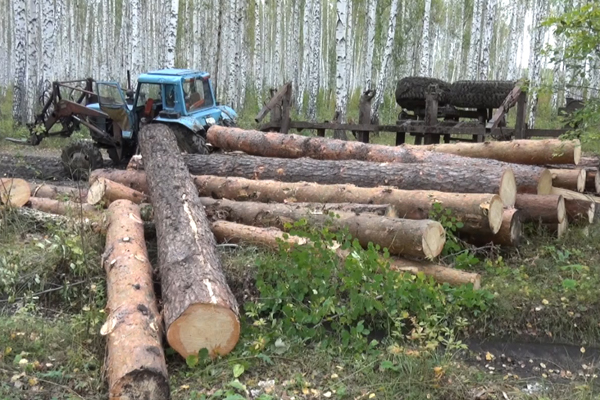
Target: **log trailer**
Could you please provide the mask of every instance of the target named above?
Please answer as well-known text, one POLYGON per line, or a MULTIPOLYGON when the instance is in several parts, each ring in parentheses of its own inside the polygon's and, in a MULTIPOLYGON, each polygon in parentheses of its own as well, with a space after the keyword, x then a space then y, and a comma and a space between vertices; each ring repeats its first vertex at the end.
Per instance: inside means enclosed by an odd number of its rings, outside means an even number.
POLYGON ((164 69, 141 74, 138 78, 135 92, 132 88, 129 70, 127 74, 128 89, 124 91, 118 82, 108 81, 96 81, 92 79, 60 82, 53 82, 50 91, 43 96, 43 109, 28 126, 30 137, 25 140, 9 138, 12 142, 37 146, 45 137, 56 136, 69 137, 83 125, 88 128, 92 141, 76 141, 63 148, 61 158, 65 170, 75 177, 83 177, 91 170, 103 167, 103 159, 100 149, 105 149, 114 166, 126 162, 138 151, 138 134, 143 125, 160 123, 166 125, 175 136, 181 150, 190 153, 206 154, 210 150, 205 140, 207 129, 212 125, 234 126, 237 115, 230 107, 221 105, 216 101, 209 73, 186 69, 164 69))
POLYGON ((383 125, 371 120, 371 100, 375 94, 373 90, 366 90, 360 98, 358 123, 341 123, 335 115, 333 122, 290 121, 290 113, 292 84, 288 83, 272 94, 271 99, 256 116, 255 121, 259 124, 266 115, 270 113, 270 121, 260 125, 258 129, 266 132, 273 131, 288 133, 290 129, 303 130, 316 130, 318 136, 325 137, 325 130, 351 131, 358 141, 369 143, 370 133, 391 132, 396 134, 396 146, 405 143, 407 134, 414 136, 416 144, 431 144, 440 142, 461 141, 483 142, 488 135, 498 140, 523 139, 533 137, 557 137, 568 132, 570 129, 531 129, 527 126, 526 117, 527 94, 519 82, 507 81, 458 81, 450 84, 438 79, 423 77, 406 77, 397 82, 395 94, 396 102, 402 109, 395 124, 391 125, 383 125), (506 126, 506 114, 515 105, 517 110, 516 121, 514 128, 506 126))

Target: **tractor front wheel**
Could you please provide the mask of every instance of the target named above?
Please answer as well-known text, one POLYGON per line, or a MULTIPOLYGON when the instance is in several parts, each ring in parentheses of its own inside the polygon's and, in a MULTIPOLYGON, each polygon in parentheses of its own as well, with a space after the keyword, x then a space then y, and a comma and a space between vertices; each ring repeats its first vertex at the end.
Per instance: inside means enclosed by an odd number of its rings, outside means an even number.
POLYGON ((208 154, 209 150, 206 145, 206 141, 203 136, 190 130, 182 125, 170 124, 169 127, 175 136, 180 150, 189 154, 208 154))
POLYGON ((67 146, 62 150, 61 160, 66 173, 75 179, 87 179, 91 170, 97 169, 103 167, 103 160, 101 152, 92 142, 78 141, 67 146))

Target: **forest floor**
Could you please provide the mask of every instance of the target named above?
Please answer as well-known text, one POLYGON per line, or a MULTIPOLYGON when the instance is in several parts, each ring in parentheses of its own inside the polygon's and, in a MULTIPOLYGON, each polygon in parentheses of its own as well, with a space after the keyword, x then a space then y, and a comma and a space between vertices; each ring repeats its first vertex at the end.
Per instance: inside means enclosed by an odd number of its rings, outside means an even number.
MULTIPOLYGON (((600 397, 597 367, 600 356, 600 225, 588 227, 573 226, 567 235, 559 240, 530 225, 523 244, 518 250, 490 248, 464 249, 446 254, 442 262, 483 274, 481 295, 466 291, 451 292, 468 305, 469 317, 447 320, 443 309, 453 307, 451 296, 441 305, 424 305, 432 310, 426 324, 402 335, 380 332, 364 333, 368 346, 351 345, 334 332, 311 339, 289 329, 272 315, 258 312, 264 300, 247 293, 262 265, 289 265, 277 252, 268 252, 255 247, 218 248, 229 283, 243 306, 241 339, 234 351, 224 358, 213 361, 199 359, 185 360, 167 348, 166 353, 173 399, 311 399, 322 398, 359 399, 595 399, 600 397)), ((93 232, 32 226, 30 222, 11 215, 0 228, 0 399, 105 399, 107 391, 104 372, 105 340, 99 333, 106 303, 104 273, 99 259, 104 247, 103 237, 93 232)), ((61 139, 50 140, 35 148, 9 144, 1 138, 8 136, 5 122, 0 121, 0 175, 76 186, 83 183, 69 180, 62 172, 59 162, 61 139)), ((148 244, 151 258, 156 259, 156 244, 151 239, 148 244)))

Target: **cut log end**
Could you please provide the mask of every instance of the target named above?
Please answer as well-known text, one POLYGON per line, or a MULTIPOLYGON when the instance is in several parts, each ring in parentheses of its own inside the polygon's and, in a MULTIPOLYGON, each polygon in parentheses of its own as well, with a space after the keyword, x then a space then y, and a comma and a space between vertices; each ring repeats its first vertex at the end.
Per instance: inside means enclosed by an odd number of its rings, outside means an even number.
POLYGON ((500 196, 493 196, 490 202, 488 210, 488 218, 489 224, 491 231, 495 234, 500 230, 502 223, 503 211, 504 205, 502 200, 500 196))
POLYGON ((561 222, 566 219, 566 213, 567 215, 565 201, 564 197, 560 194, 559 199, 557 205, 557 213, 558 221, 561 222))
POLYGON ((106 190, 106 184, 104 178, 98 178, 92 183, 88 190, 87 197, 87 203, 94 205, 100 203, 104 198, 106 190))
POLYGON ((182 315, 171 324, 167 332, 167 339, 172 348, 184 357, 197 354, 201 349, 206 348, 211 358, 221 355, 226 355, 236 346, 240 335, 240 322, 236 315, 231 309, 213 304, 196 304, 190 306, 182 315))
POLYGON ((426 225, 422 240, 423 252, 427 258, 431 259, 436 257, 442 252, 446 239, 445 231, 443 227, 439 222, 432 221, 426 225))
POLYGON ((594 175, 594 185, 595 193, 600 193, 600 171, 597 171, 594 175))
POLYGON ((577 140, 574 146, 574 150, 573 154, 574 160, 574 164, 577 165, 580 163, 581 159, 582 150, 579 139, 577 140))
POLYGON ((31 190, 28 182, 22 179, 12 178, 2 178, 0 181, 0 205, 8 205, 12 207, 21 207, 28 203, 31 196, 31 190))
MULTIPOLYGON (((503 174, 501 180, 500 185, 499 194, 503 202, 505 207, 513 207, 516 201, 517 187, 514 172, 510 169, 506 169, 503 174)), ((550 178, 550 186, 551 184, 551 176, 550 178)))
POLYGON ((582 192, 582 193, 585 191, 587 175, 587 171, 586 170, 582 168, 578 176, 577 183, 577 191, 582 192))
POLYGON ((552 193, 552 184, 553 180, 551 171, 547 169, 546 169, 541 175, 538 182, 537 193, 539 195, 547 195, 552 193))
POLYGON ((518 246, 522 238, 522 223, 521 219, 520 212, 516 211, 512 216, 510 223, 510 242, 514 247, 518 246))
POLYGON ((111 399, 137 399, 160 400, 165 400, 170 398, 170 393, 169 384, 166 378, 159 371, 155 371, 144 369, 140 369, 131 372, 119 380, 111 389, 111 399))

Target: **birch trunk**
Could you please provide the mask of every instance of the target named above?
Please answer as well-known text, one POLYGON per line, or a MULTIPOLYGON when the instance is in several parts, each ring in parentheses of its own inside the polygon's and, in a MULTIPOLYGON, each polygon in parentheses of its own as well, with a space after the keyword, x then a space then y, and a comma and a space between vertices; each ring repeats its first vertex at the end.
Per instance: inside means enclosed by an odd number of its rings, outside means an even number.
POLYGON ((508 54, 508 68, 507 79, 511 80, 515 80, 518 78, 517 73, 517 63, 518 41, 520 38, 517 31, 518 27, 517 23, 518 19, 519 8, 518 3, 512 3, 512 10, 510 27, 509 42, 510 42, 508 54))
POLYGON ((44 93, 44 91, 50 89, 52 81, 54 77, 54 62, 53 57, 55 49, 54 39, 55 31, 55 26, 54 5, 52 0, 43 0, 42 9, 42 76, 40 80, 40 93, 44 93))
POLYGON ((477 79, 478 73, 479 60, 481 40, 481 22, 482 0, 474 0, 473 5, 473 12, 470 43, 468 61, 468 79, 473 80, 477 79))
POLYGON ((376 16, 377 4, 377 0, 372 0, 368 2, 368 8, 366 24, 367 35, 366 36, 366 46, 365 69, 366 80, 365 81, 365 90, 372 88, 373 56, 375 44, 376 16))
POLYGON ((137 75, 143 71, 143 62, 141 54, 140 31, 140 0, 131 0, 130 4, 132 13, 131 21, 132 33, 131 39, 132 51, 132 81, 136 81, 137 75))
POLYGON ((320 24, 321 14, 321 0, 312 0, 313 2, 312 12, 313 16, 311 32, 311 48, 312 52, 310 70, 310 90, 308 115, 310 120, 314 121, 316 118, 316 111, 317 97, 319 93, 320 81, 320 70, 321 48, 320 38, 321 34, 320 24))
POLYGON ((27 62, 26 45, 27 39, 26 4, 26 0, 16 0, 14 3, 14 24, 15 28, 13 48, 15 63, 13 98, 13 119, 20 123, 25 123, 26 119, 25 106, 26 74, 27 62))
POLYGON ((546 2, 542 0, 538 0, 533 13, 532 26, 533 30, 531 35, 532 41, 530 63, 529 67, 530 73, 530 78, 531 86, 534 90, 531 94, 529 102, 529 128, 534 128, 537 110, 538 96, 537 90, 540 84, 541 78, 541 67, 543 55, 541 53, 546 28, 539 26, 545 17, 545 12, 547 8, 546 2))
MULTIPOLYGON (((346 78, 348 73, 346 65, 346 57, 347 43, 346 38, 347 6, 347 0, 336 0, 337 19, 336 24, 336 111, 339 117, 339 122, 345 122, 346 106, 347 95, 346 78)), ((337 139, 345 139, 345 132, 336 130, 333 136, 337 139)))
POLYGON ((431 0, 425 0, 425 8, 423 20, 422 41, 422 50, 420 66, 420 76, 428 76, 430 69, 430 33, 429 35, 430 27, 430 22, 431 0))
POLYGON ((373 103, 372 112, 372 123, 378 123, 379 119, 379 108, 383 99, 385 84, 387 80, 388 68, 391 56, 395 34, 397 14, 398 4, 398 0, 392 0, 390 11, 387 35, 378 81, 375 98, 373 103))
POLYGON ((492 36, 494 28, 495 10, 496 4, 496 0, 487 0, 487 7, 486 14, 484 35, 482 45, 482 51, 479 72, 479 79, 484 80, 488 80, 489 71, 488 71, 490 60, 490 51, 492 43, 492 36))
POLYGON ((38 85, 38 74, 39 68, 37 47, 38 49, 38 7, 39 3, 38 0, 29 0, 28 4, 27 43, 28 48, 27 57, 27 74, 26 99, 25 103, 27 108, 26 111, 26 120, 30 123, 34 122, 35 116, 35 111, 38 95, 37 91, 38 85))
POLYGON ((179 0, 171 0, 170 3, 168 22, 166 33, 166 43, 165 66, 168 68, 175 68, 175 55, 177 35, 178 12, 179 4, 179 0))

